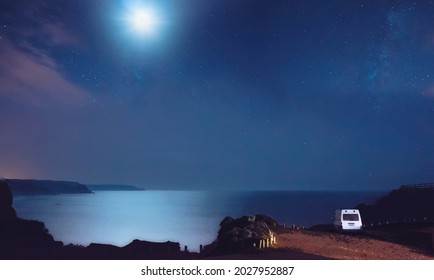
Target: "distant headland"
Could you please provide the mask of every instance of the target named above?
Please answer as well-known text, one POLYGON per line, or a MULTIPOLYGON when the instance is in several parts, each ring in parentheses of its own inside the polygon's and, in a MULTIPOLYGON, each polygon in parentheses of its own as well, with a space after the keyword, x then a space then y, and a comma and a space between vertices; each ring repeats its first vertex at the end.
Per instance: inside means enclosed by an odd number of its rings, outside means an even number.
POLYGON ((44 180, 26 179, 3 179, 7 183, 11 191, 14 196, 23 196, 46 195, 75 194, 89 194, 98 191, 144 191, 145 189, 130 185, 108 184, 93 184, 87 185, 76 182, 70 181, 44 180))
POLYGON ((8 185, 14 196, 35 195, 47 195, 70 194, 74 194, 93 193, 86 185, 75 182, 67 181, 40 180, 29 179, 5 179, 5 181, 8 185))
POLYGON ((129 185, 109 184, 90 184, 92 185, 87 185, 88 189, 92 191, 143 191, 146 189, 130 185, 129 185))

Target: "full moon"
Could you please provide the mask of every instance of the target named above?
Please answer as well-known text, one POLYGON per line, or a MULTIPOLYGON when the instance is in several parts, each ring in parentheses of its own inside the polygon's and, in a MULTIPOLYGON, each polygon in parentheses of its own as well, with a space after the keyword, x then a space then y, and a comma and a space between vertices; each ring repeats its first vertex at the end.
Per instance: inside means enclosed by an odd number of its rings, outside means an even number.
POLYGON ((128 17, 128 22, 132 30, 136 33, 146 35, 150 35, 156 32, 158 25, 158 18, 156 14, 152 9, 148 8, 138 8, 134 9, 128 17))

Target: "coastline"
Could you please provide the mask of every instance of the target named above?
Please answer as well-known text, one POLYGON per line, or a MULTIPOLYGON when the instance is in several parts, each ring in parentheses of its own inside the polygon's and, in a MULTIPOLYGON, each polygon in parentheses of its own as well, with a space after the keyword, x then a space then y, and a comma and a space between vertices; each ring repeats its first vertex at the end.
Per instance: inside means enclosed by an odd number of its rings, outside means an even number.
MULTIPOLYGON (((356 234, 340 233, 330 229, 330 225, 320 225, 304 229, 289 229, 272 218, 265 215, 244 216, 237 218, 226 217, 221 221, 217 239, 213 243, 203 246, 199 252, 190 252, 176 241, 154 242, 135 240, 124 246, 116 246, 108 244, 99 244, 93 243, 87 246, 73 245, 65 245, 60 241, 55 241, 42 222, 25 220, 17 217, 12 205, 13 198, 8 186, 2 183, 1 187, 3 204, 0 222, 0 259, 81 259, 85 260, 96 259, 128 260, 139 259, 279 259, 306 260, 341 259, 375 260, 380 259, 434 260, 433 247, 434 222, 430 221, 399 223, 385 223, 366 228, 361 232, 356 234)), ((381 203, 371 207, 377 209, 381 203)))

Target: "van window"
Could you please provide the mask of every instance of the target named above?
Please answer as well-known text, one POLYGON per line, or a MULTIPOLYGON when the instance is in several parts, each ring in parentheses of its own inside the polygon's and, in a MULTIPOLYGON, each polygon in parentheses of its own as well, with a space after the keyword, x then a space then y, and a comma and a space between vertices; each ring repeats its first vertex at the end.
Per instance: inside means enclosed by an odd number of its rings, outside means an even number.
POLYGON ((357 214, 343 214, 343 220, 346 221, 359 221, 359 215, 357 214))

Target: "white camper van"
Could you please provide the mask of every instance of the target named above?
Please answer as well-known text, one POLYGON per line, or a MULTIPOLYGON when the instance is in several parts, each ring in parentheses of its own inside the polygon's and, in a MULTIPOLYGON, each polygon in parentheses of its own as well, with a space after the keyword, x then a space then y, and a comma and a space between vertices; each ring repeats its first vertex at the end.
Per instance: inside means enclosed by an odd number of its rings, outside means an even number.
POLYGON ((335 214, 333 219, 333 223, 334 227, 338 230, 347 231, 356 230, 354 231, 362 230, 362 221, 360 213, 358 209, 339 209, 335 211, 335 214))

